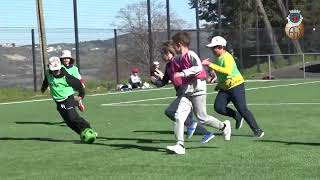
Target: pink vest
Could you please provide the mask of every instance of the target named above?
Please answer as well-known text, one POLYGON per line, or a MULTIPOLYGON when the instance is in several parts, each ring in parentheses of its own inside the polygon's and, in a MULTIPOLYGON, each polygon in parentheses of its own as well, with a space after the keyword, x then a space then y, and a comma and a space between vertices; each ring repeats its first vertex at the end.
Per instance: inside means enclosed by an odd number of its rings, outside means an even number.
POLYGON ((188 77, 182 78, 182 81, 180 82, 175 83, 174 77, 173 77, 176 72, 182 72, 182 70, 187 69, 192 67, 190 56, 189 52, 187 53, 184 54, 186 55, 181 56, 180 59, 174 59, 171 64, 171 70, 170 77, 171 81, 173 81, 175 86, 179 86, 188 84, 198 79, 205 80, 206 80, 206 73, 204 68, 202 65, 202 69, 200 73, 193 77, 188 77))

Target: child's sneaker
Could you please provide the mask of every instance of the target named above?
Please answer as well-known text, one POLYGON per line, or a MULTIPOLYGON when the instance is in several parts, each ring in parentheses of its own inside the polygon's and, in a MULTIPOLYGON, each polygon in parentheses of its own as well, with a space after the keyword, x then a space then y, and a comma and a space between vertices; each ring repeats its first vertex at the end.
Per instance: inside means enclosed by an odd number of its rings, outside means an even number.
POLYGON ((236 127, 236 129, 240 129, 241 128, 243 124, 244 118, 240 118, 242 119, 239 121, 237 119, 236 123, 235 129, 236 127))
POLYGON ((177 154, 181 155, 185 154, 185 149, 183 145, 178 144, 171 146, 167 146, 166 148, 168 153, 173 154, 177 154))
POLYGON ((227 121, 224 121, 225 126, 226 125, 223 131, 224 140, 229 141, 231 138, 231 124, 229 120, 225 120, 227 121))
POLYGON ((264 135, 264 131, 260 130, 262 129, 256 129, 258 130, 254 130, 254 136, 258 138, 262 138, 264 135))
POLYGON ((190 139, 193 135, 195 131, 197 126, 197 122, 193 122, 188 128, 187 126, 187 138, 190 139))
POLYGON ((202 144, 204 144, 208 142, 215 137, 215 136, 213 133, 209 132, 207 133, 206 133, 201 141, 202 144))

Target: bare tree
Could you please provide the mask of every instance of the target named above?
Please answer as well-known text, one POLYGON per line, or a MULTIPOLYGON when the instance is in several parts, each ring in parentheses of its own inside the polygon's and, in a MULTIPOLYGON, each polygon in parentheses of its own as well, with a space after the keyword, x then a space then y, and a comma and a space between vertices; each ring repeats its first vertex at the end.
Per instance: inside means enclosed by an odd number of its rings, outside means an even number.
MULTIPOLYGON (((284 18, 286 18, 288 11, 287 9, 286 11, 286 9, 282 1, 283 0, 277 0, 278 5, 284 18)), ((302 50, 300 44, 298 40, 291 40, 293 44, 296 49, 296 50, 298 53, 302 53, 302 50)))
MULTIPOLYGON (((280 48, 273 32, 273 29, 270 22, 266 12, 264 6, 262 2, 262 0, 256 0, 256 3, 259 9, 259 11, 262 15, 264 23, 266 27, 269 38, 273 45, 272 48, 273 53, 276 54, 282 54, 280 48)), ((280 55, 280 59, 283 59, 282 55, 281 57, 280 55)), ((275 63, 274 65, 276 66, 277 64, 275 63)))
MULTIPOLYGON (((118 22, 114 25, 123 32, 131 37, 131 41, 135 46, 131 46, 129 51, 127 51, 128 53, 123 60, 128 62, 132 62, 133 58, 136 58, 135 63, 138 63, 147 67, 149 67, 149 56, 148 33, 148 26, 147 5, 147 1, 142 1, 128 5, 124 8, 120 9, 118 13, 117 18, 118 22)), ((153 35, 153 45, 154 55, 153 59, 158 60, 159 58, 158 48, 161 41, 166 39, 167 20, 166 13, 165 5, 161 2, 155 0, 151 2, 151 20, 153 35)), ((185 21, 177 17, 174 13, 170 13, 170 24, 173 29, 181 29, 186 23, 185 21)))

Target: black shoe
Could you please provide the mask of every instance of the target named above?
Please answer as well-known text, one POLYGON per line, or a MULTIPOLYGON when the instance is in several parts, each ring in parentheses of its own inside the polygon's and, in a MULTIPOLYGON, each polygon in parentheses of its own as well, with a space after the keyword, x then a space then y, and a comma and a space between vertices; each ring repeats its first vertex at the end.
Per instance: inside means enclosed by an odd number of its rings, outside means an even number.
POLYGON ((262 129, 256 129, 258 130, 254 130, 254 136, 258 138, 262 138, 264 135, 264 131, 260 130, 262 129))
POLYGON ((243 124, 244 118, 239 119, 241 120, 236 120, 235 130, 236 129, 240 129, 241 128, 243 124))

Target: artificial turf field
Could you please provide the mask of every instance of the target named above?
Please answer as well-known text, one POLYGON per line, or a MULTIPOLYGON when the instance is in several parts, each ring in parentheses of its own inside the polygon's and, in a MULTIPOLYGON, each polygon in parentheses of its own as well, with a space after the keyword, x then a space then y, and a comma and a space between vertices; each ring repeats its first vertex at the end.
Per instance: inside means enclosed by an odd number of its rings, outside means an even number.
POLYGON ((134 91, 125 93, 111 93, 103 95, 87 96, 84 101, 86 108, 85 112, 80 114, 90 122, 95 130, 99 133, 99 137, 94 144, 80 144, 79 136, 63 124, 53 101, 27 102, 16 104, 0 104, 1 119, 0 124, 0 180, 13 179, 48 180, 53 179, 154 179, 289 179, 320 179, 320 94, 320 80, 293 80, 287 81, 247 82, 246 89, 247 101, 260 126, 265 132, 265 136, 260 139, 254 138, 246 122, 240 131, 234 129, 235 121, 227 117, 218 115, 214 112, 213 104, 216 93, 212 85, 208 85, 208 113, 217 117, 222 120, 230 119, 232 124, 232 136, 230 142, 224 141, 219 131, 209 128, 217 133, 216 137, 208 143, 203 145, 199 143, 202 136, 196 135, 185 143, 186 149, 186 155, 170 155, 166 153, 165 146, 175 144, 172 129, 172 122, 165 117, 164 110, 174 97, 175 93, 172 88, 134 91))

